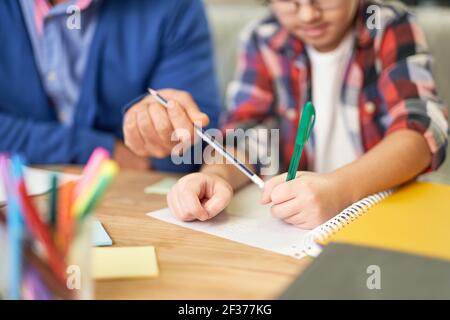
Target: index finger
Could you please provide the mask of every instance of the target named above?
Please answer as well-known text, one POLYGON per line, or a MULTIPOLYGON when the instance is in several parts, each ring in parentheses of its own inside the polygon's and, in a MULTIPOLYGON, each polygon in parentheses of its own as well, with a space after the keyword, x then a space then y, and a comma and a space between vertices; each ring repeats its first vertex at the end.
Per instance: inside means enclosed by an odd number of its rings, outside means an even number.
POLYGON ((178 202, 182 208, 183 207, 186 213, 192 216, 201 221, 205 221, 209 219, 209 215, 201 203, 199 198, 198 195, 193 192, 188 191, 183 193, 178 201, 178 202), (181 198, 183 199, 181 204, 181 198))
POLYGON ((123 126, 124 138, 125 145, 138 155, 141 156, 146 156, 146 150, 145 141, 141 134, 138 126, 137 115, 137 109, 132 109, 134 110, 130 110, 125 114, 123 126))
POLYGON ((192 97, 189 93, 182 91, 170 89, 163 89, 158 91, 161 96, 167 100, 175 100, 185 109, 187 114, 191 121, 198 125, 202 127, 209 125, 209 119, 208 115, 201 111, 199 107, 192 97))
POLYGON ((263 191, 261 199, 261 203, 264 204, 268 204, 272 201, 271 199, 271 195, 274 188, 280 184, 285 182, 286 181, 287 173, 280 175, 273 178, 266 182, 263 191))
POLYGON ((181 141, 185 142, 189 142, 189 145, 193 143, 195 137, 194 126, 192 122, 189 118, 184 109, 180 106, 178 102, 171 100, 169 102, 169 106, 168 110, 169 118, 175 131, 176 137, 181 141))

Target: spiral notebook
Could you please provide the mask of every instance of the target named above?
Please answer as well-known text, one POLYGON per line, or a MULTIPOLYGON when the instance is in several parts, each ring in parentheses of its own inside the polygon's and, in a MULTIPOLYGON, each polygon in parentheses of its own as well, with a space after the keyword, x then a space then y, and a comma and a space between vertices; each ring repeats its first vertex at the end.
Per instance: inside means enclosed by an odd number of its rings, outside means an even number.
POLYGON ((182 227, 216 236, 258 248, 267 250, 300 259, 306 255, 317 256, 323 248, 320 244, 333 234, 369 211, 369 209, 388 196, 392 192, 385 192, 365 198, 346 209, 335 217, 314 230, 301 230, 272 217, 269 206, 260 205, 261 190, 252 184, 238 192, 227 209, 212 220, 204 222, 197 221, 193 222, 183 222, 175 219, 168 208, 147 214, 150 217, 182 227))
POLYGON ((310 256, 315 257, 320 254, 324 245, 328 243, 329 240, 348 225, 354 222, 367 213, 377 204, 393 193, 393 189, 373 195, 369 196, 353 204, 331 219, 307 234, 304 239, 304 244, 303 251, 310 256))

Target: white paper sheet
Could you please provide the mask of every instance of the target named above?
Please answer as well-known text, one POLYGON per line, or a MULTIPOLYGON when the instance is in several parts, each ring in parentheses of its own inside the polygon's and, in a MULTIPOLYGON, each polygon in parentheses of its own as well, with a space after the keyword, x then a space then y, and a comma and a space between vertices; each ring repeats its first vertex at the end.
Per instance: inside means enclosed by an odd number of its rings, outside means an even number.
POLYGON ((198 221, 194 222, 182 222, 173 217, 169 209, 165 209, 147 214, 148 216, 173 224, 220 237, 255 247, 294 257, 299 259, 305 256, 303 252, 303 240, 305 236, 309 231, 299 229, 273 218, 270 213, 270 206, 263 206, 259 203, 261 192, 257 187, 252 185, 242 190, 236 195, 226 211, 209 221, 203 222, 198 221))
MULTIPOLYGON (((25 180, 28 192, 30 196, 34 196, 44 194, 51 189, 51 177, 54 172, 46 170, 37 169, 25 167, 24 172, 25 180)), ((71 174, 58 173, 59 175, 59 185, 72 181, 77 180, 79 176, 71 174)), ((2 179, 0 176, 0 206, 6 202, 6 195, 4 189, 4 184, 2 179)))

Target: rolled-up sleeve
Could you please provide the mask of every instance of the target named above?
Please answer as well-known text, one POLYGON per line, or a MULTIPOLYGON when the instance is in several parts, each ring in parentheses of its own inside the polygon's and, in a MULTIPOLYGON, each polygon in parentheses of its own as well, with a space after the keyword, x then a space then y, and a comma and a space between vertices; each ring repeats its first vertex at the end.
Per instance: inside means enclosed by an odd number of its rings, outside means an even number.
POLYGON ((429 52, 424 35, 413 16, 406 14, 391 23, 386 29, 380 45, 379 56, 379 64, 382 69, 378 82, 378 89, 383 103, 387 111, 382 122, 386 125, 386 134, 388 135, 399 130, 408 129, 416 131, 423 135, 427 143, 432 156, 432 162, 429 170, 437 170, 445 160, 448 142, 449 128, 447 119, 448 111, 446 105, 438 98, 435 82, 431 71, 433 59, 429 52))

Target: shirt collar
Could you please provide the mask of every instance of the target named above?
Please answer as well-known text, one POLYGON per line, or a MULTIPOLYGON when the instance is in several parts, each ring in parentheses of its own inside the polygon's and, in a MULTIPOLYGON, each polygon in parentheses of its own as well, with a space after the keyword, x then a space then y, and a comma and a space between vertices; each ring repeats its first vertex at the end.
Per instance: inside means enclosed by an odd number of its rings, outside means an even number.
POLYGON ((97 0, 68 0, 59 4, 55 6, 51 6, 50 1, 48 0, 34 0, 36 10, 41 12, 43 17, 44 17, 51 12, 53 14, 65 14, 68 7, 73 6, 77 7, 82 11, 88 8, 92 3, 97 0))
POLYGON ((77 6, 80 10, 80 12, 85 10, 91 6, 95 2, 100 0, 69 0, 55 6, 51 6, 48 0, 34 0, 35 22, 38 34, 42 34, 45 19, 50 16, 54 16, 67 14, 67 9, 71 6, 77 6))

